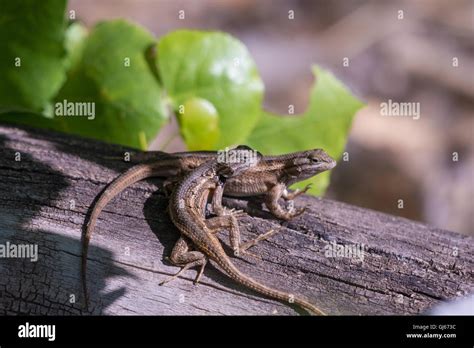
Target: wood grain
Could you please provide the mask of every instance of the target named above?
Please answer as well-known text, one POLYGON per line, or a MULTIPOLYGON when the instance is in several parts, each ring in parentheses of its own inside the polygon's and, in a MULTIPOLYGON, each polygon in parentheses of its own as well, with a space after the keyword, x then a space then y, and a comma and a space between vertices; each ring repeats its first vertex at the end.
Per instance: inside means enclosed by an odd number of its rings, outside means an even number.
MULTIPOLYGON (((306 196, 296 199, 296 206, 308 205, 307 213, 289 222, 274 220, 268 212, 260 210, 258 202, 225 198, 226 205, 245 209, 251 214, 240 219, 243 241, 274 228, 279 228, 278 234, 254 247, 252 251, 262 256, 262 261, 250 259, 232 259, 242 271, 271 286, 303 295, 331 315, 416 314, 424 311, 441 300, 463 296, 474 291, 474 245, 472 237, 434 228, 416 222, 329 200, 306 196), (364 247, 363 259, 329 255, 328 250, 336 245, 364 247)), ((107 184, 131 165, 118 159, 127 149, 86 139, 23 127, 4 126, 0 126, 0 243, 37 244, 39 252, 38 262, 17 258, 0 258, 0 313, 9 315, 24 314, 68 315, 87 314, 83 309, 80 276, 80 239, 86 215, 90 206, 107 184)), ((183 277, 164 286, 157 283, 179 270, 165 261, 179 235, 166 214, 167 201, 160 188, 160 179, 154 179, 131 186, 108 205, 101 215, 91 243, 88 274, 93 314, 192 315, 296 315, 300 310, 260 296, 236 284, 211 265, 207 267, 200 285, 193 285, 195 270, 188 271, 183 277)), ((221 240, 228 246, 228 234, 223 230, 221 240)))

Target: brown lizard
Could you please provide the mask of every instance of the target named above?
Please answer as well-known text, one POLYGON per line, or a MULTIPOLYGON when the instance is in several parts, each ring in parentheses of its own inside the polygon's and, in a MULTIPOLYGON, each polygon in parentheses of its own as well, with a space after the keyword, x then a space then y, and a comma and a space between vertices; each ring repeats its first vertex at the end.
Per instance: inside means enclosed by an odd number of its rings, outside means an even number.
MULTIPOLYGON (((309 190, 309 185, 304 189, 288 193, 287 188, 291 184, 311 177, 321 172, 332 169, 336 163, 328 154, 321 149, 315 149, 282 155, 272 156, 265 156, 254 166, 230 178, 225 185, 224 193, 230 196, 243 197, 263 195, 265 203, 272 214, 278 218, 288 220, 302 213, 304 208, 291 212, 282 208, 278 202, 280 198, 291 200, 309 190)), ((93 208, 85 228, 82 245, 82 262, 81 273, 86 306, 88 302, 88 296, 86 276, 88 246, 99 214, 110 200, 132 184, 150 177, 166 177, 169 183, 178 181, 182 176, 196 168, 203 163, 217 158, 219 153, 210 151, 201 151, 197 152, 185 152, 170 154, 155 151, 152 155, 154 160, 150 160, 150 153, 146 153, 146 157, 150 162, 135 165, 115 179, 100 195, 93 208)), ((140 153, 135 157, 141 157, 140 153)))
MULTIPOLYGON (((206 219, 205 210, 210 192, 214 190, 223 191, 222 185, 230 180, 233 175, 238 175, 247 169, 255 166, 255 161, 249 160, 253 158, 243 155, 239 161, 230 163, 221 162, 217 159, 205 163, 187 175, 177 186, 170 197, 169 210, 171 219, 182 235, 174 247, 170 260, 173 264, 183 267, 180 271, 162 284, 176 278, 184 271, 192 267, 201 266, 194 283, 199 281, 208 259, 213 260, 230 278, 251 289, 266 296, 290 303, 294 303, 314 314, 325 315, 320 309, 300 297, 264 285, 239 271, 226 254, 216 234, 223 229, 229 229, 231 246, 236 254, 245 253, 248 247, 256 243, 252 241, 242 245, 240 241, 240 234, 235 212, 228 213, 222 206, 220 200, 221 194, 214 194, 213 199, 214 210, 221 216, 206 219)), ((239 147, 231 151, 246 152, 241 150, 247 147, 239 147)), ((257 154, 258 162, 261 158, 261 154, 257 154)), ((327 165, 321 161, 321 168, 327 165)), ((271 231, 264 235, 270 235, 271 231)))

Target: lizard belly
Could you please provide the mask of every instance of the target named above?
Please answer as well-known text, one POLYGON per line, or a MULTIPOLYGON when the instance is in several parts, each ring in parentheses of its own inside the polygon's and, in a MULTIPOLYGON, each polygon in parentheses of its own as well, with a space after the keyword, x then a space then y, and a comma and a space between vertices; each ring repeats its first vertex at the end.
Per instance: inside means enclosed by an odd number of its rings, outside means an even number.
POLYGON ((230 179, 226 184, 224 188, 224 193, 226 196, 239 197, 247 197, 251 196, 264 195, 268 190, 267 185, 263 182, 258 182, 245 184, 232 182, 230 179))

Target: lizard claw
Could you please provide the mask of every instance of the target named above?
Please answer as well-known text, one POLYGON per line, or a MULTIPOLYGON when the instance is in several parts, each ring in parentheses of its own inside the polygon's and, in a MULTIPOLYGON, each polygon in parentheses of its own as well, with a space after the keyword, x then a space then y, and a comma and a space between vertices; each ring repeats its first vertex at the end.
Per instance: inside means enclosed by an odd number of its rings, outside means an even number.
POLYGON ((312 183, 308 183, 303 189, 296 189, 295 191, 288 193, 286 193, 281 197, 287 201, 291 201, 295 199, 297 197, 301 195, 306 193, 312 186, 312 183))
POLYGON ((244 216, 245 214, 243 210, 239 210, 232 208, 231 209, 224 207, 223 215, 231 215, 237 217, 244 216))
POLYGON ((241 249, 239 250, 234 250, 234 255, 237 257, 248 256, 253 258, 257 261, 259 262, 263 260, 261 256, 253 253, 246 250, 241 249))
POLYGON ((304 207, 296 210, 292 217, 293 217, 293 218, 303 214, 307 209, 307 206, 304 207))
POLYGON ((301 215, 307 210, 307 206, 304 207, 299 209, 298 209, 288 213, 288 220, 292 219, 301 215))

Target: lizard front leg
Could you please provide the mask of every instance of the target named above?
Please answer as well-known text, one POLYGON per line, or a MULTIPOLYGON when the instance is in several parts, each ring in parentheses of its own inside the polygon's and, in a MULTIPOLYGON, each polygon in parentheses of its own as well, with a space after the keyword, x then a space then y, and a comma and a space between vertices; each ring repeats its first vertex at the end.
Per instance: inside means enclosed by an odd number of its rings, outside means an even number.
POLYGON ((229 215, 224 215, 211 218, 205 220, 206 225, 211 232, 211 233, 216 234, 223 229, 229 229, 229 234, 230 244, 233 250, 235 255, 238 255, 240 251, 240 231, 238 226, 238 222, 236 217, 233 213, 229 215))
POLYGON ((223 206, 222 204, 222 200, 224 192, 224 184, 220 182, 219 182, 213 192, 212 197, 211 204, 213 213, 218 216, 231 215, 237 216, 243 213, 241 210, 229 209, 223 206))
POLYGON ((289 191, 285 188, 282 193, 282 198, 287 201, 289 201, 293 200, 300 195, 305 193, 311 188, 312 184, 311 183, 307 185, 306 185, 304 189, 300 190, 301 189, 296 189, 296 190, 292 192, 287 192, 289 191))
POLYGON ((160 283, 161 286, 175 279, 183 272, 193 267, 197 266, 201 267, 195 279, 194 283, 197 284, 202 276, 205 266, 207 263, 207 258, 202 252, 198 251, 189 251, 192 245, 186 238, 180 237, 173 248, 169 261, 173 264, 182 267, 180 271, 173 276, 166 280, 160 283))
POLYGON ((305 208, 297 209, 296 211, 292 212, 284 210, 280 205, 278 201, 283 195, 287 187, 283 184, 278 184, 273 186, 267 194, 265 198, 265 202, 268 208, 272 214, 276 217, 280 219, 286 220, 290 220, 295 217, 302 214, 305 210, 305 208))

